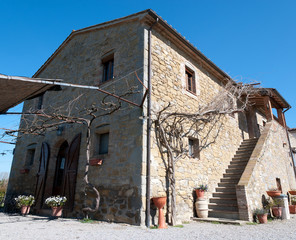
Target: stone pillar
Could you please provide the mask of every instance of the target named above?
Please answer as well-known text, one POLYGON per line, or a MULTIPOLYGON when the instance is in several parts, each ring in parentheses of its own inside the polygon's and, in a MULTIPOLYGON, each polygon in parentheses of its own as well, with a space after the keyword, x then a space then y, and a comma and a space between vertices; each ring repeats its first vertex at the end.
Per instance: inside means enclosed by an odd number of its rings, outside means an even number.
POLYGON ((236 187, 237 205, 238 203, 239 219, 242 220, 249 221, 253 221, 252 217, 253 217, 248 205, 248 201, 247 197, 246 188, 245 190, 246 186, 244 185, 237 185, 236 187))

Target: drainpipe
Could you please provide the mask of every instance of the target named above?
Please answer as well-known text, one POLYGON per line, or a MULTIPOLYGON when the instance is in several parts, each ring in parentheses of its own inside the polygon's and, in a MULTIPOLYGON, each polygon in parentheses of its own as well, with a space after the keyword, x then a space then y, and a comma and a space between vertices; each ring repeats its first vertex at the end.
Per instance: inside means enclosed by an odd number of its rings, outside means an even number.
POLYGON ((153 26, 157 23, 159 19, 157 18, 156 20, 151 26, 148 30, 148 86, 147 107, 147 158, 146 187, 146 226, 150 228, 150 177, 151 179, 150 173, 151 143, 151 90, 152 86, 151 81, 151 33, 153 26))
MULTIPOLYGON (((292 160, 293 166, 295 177, 296 180, 296 173, 295 164, 295 160, 293 154, 291 143, 288 131, 288 127, 286 126, 285 128, 288 141, 289 146, 290 154, 292 160)), ((292 107, 290 106, 285 110, 282 112, 284 113, 290 109, 292 107)))

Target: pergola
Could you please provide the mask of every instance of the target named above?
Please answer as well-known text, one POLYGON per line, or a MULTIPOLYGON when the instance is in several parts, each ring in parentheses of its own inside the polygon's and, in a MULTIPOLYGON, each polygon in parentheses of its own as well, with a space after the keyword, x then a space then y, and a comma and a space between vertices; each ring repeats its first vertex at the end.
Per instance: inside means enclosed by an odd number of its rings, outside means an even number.
POLYGON ((262 88, 257 95, 252 97, 251 100, 259 111, 261 111, 265 116, 267 121, 275 120, 279 122, 282 126, 286 128, 286 122, 284 112, 289 109, 291 108, 291 107, 287 101, 282 97, 276 89, 272 88, 262 88), (273 107, 277 112, 277 116, 274 115, 272 111, 273 107))

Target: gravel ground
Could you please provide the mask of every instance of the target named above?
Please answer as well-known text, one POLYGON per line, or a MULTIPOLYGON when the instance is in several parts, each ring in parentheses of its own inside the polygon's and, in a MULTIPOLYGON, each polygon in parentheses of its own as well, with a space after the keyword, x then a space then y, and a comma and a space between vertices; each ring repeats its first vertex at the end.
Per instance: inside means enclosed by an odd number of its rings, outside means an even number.
POLYGON ((202 222, 192 222, 188 224, 183 224, 184 228, 174 227, 170 227, 167 229, 148 229, 144 227, 130 226, 131 225, 100 222, 88 223, 81 223, 79 220, 62 218, 53 220, 43 217, 32 215, 25 217, 18 215, 7 215, 0 212, 0 240, 19 239, 48 239, 52 240, 57 239, 119 239, 123 240, 126 239, 172 239, 176 240, 183 239, 233 239, 237 240, 242 239, 250 240, 257 239, 264 239, 268 240, 275 239, 296 239, 296 217, 289 220, 277 220, 264 224, 238 226, 234 225, 208 223, 202 222))

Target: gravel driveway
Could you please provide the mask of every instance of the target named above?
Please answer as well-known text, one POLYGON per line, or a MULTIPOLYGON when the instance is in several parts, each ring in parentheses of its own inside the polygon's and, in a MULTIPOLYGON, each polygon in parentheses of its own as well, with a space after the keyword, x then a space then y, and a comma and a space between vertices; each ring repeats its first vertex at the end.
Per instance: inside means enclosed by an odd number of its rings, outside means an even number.
POLYGON ((200 222, 192 222, 188 224, 183 224, 184 228, 174 227, 170 227, 167 229, 148 229, 144 227, 130 226, 131 225, 100 222, 90 223, 82 223, 78 220, 61 218, 62 219, 50 220, 45 217, 31 215, 24 217, 17 215, 7 215, 0 212, 0 239, 6 240, 11 239, 49 239, 51 240, 60 239, 125 239, 129 240, 136 239, 172 239, 177 240, 182 239, 230 239, 234 240, 243 239, 249 240, 258 239, 264 239, 268 240, 275 239, 296 239, 296 216, 289 220, 277 220, 261 225, 246 225, 242 226, 219 224, 200 222))

